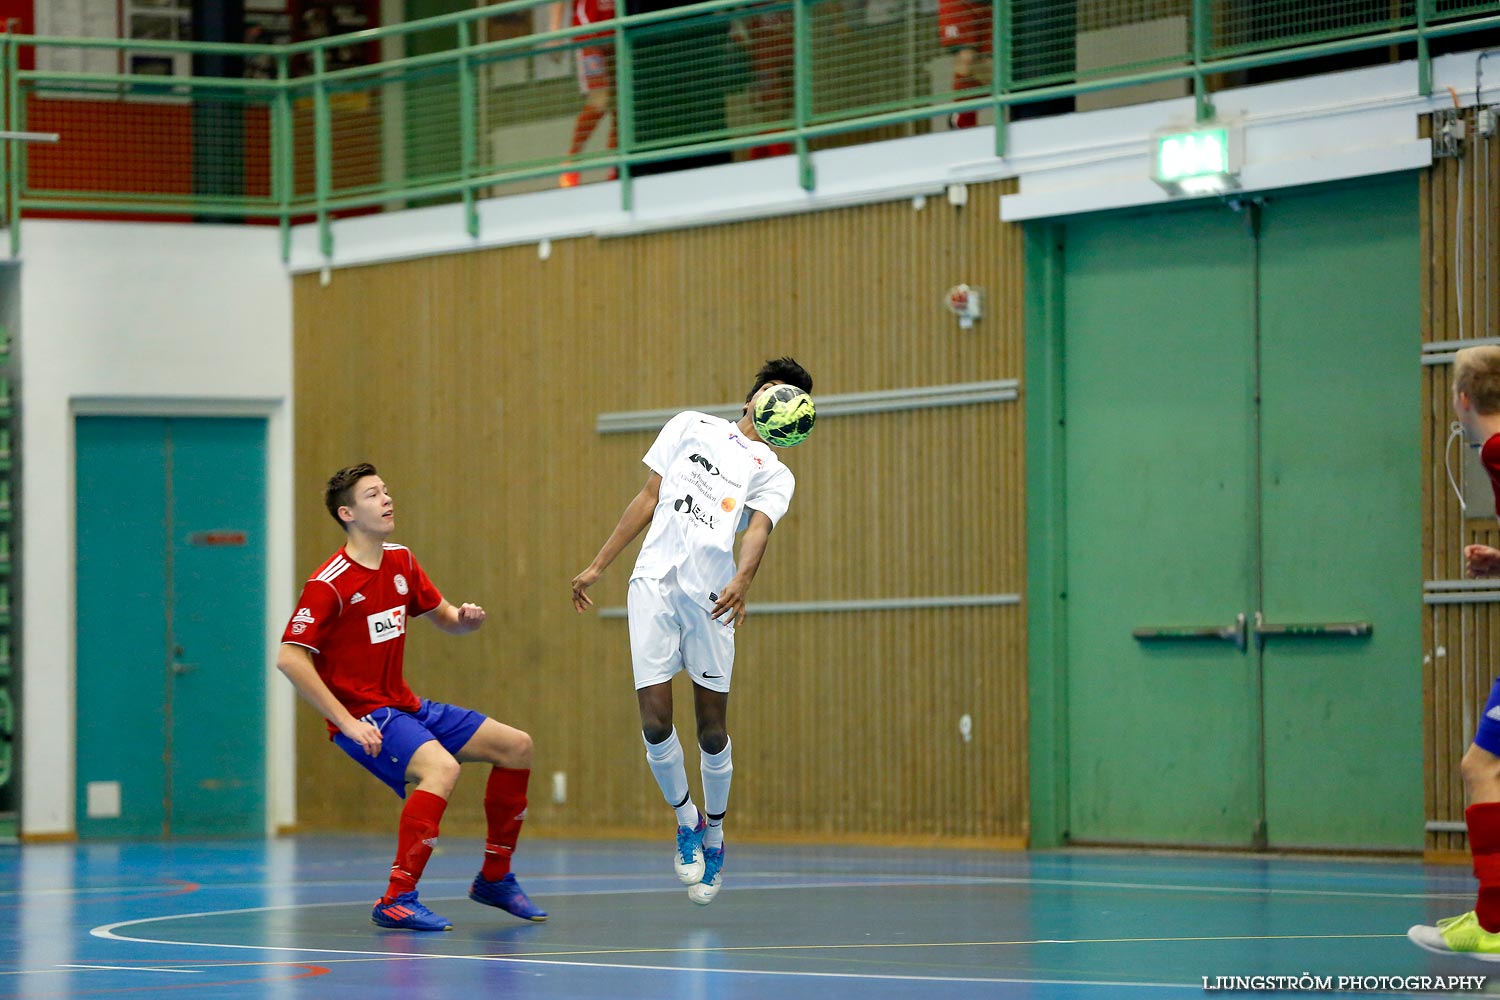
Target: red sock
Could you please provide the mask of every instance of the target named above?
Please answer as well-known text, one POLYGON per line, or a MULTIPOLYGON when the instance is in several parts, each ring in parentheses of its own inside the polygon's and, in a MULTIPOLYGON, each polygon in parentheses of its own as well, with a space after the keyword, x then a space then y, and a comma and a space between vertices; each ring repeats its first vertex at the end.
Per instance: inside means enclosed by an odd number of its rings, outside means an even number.
POLYGON ((1478 921, 1482 928, 1492 933, 1500 932, 1500 801, 1472 804, 1466 811, 1469 845, 1473 861, 1473 871, 1479 882, 1475 911, 1478 921))
MULTIPOLYGON (((963 111, 953 114, 953 124, 955 128, 962 129, 977 127, 977 111, 963 111)), ((953 87, 955 91, 980 88, 980 81, 972 76, 955 74, 953 78, 953 87)))
POLYGON ((569 157, 579 153, 606 112, 586 103, 580 111, 575 121, 572 143, 569 150, 569 157))
POLYGON ((530 769, 507 769, 496 766, 492 770, 485 789, 484 806, 487 823, 487 833, 481 877, 488 881, 499 880, 509 873, 511 856, 515 848, 527 806, 527 793, 530 769))
POLYGON ((389 899, 406 892, 413 891, 431 854, 439 833, 439 825, 448 802, 442 797, 422 790, 415 790, 409 794, 399 822, 397 851, 385 899, 389 899))

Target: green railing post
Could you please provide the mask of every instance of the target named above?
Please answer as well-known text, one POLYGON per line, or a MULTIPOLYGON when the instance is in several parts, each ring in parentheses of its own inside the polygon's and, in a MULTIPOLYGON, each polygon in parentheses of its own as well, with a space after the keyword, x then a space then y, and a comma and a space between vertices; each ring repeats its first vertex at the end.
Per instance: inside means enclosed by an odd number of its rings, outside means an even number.
POLYGON ((313 49, 314 84, 315 174, 315 203, 320 239, 320 249, 325 258, 333 256, 333 243, 330 215, 327 205, 332 193, 332 155, 331 114, 325 77, 326 49, 321 47, 313 49))
POLYGON ((1212 43, 1212 0, 1194 0, 1193 7, 1192 40, 1194 73, 1193 78, 1197 122, 1211 121, 1215 115, 1215 109, 1208 91, 1206 77, 1202 69, 1212 43))
MULTIPOLYGON (((461 144, 461 178, 467 183, 474 175, 477 162, 477 138, 478 120, 477 91, 474 77, 475 69, 470 51, 472 45, 470 21, 462 21, 457 24, 460 134, 461 144)), ((471 239, 479 236, 479 219, 474 188, 466 184, 462 194, 465 211, 466 230, 471 239)))
POLYGON ((1415 0, 1418 36, 1417 41, 1419 84, 1419 95, 1425 97, 1430 96, 1432 89, 1432 72, 1427 29, 1430 15, 1429 5, 1433 0, 1415 0))
POLYGON ((271 149, 271 181, 273 198, 278 207, 280 237, 283 262, 290 260, 291 240, 291 204, 295 182, 293 170, 294 160, 292 114, 289 80, 289 57, 283 52, 277 56, 277 77, 279 85, 272 108, 271 149))
MULTIPOLYGON (((614 94, 617 137, 617 155, 629 156, 635 149, 635 95, 633 45, 624 26, 618 23, 618 16, 614 30, 615 44, 616 86, 614 94)), ((621 187, 621 211, 630 212, 633 208, 633 163, 625 157, 617 160, 621 187)))
MULTIPOLYGON (((22 184, 27 166, 27 155, 26 144, 21 142, 8 142, 11 168, 8 177, 8 220, 10 251, 12 258, 19 256, 21 215, 20 205, 22 184)), ((18 47, 8 35, 5 57, 5 71, 7 87, 7 127, 13 130, 20 131, 25 129, 21 89, 18 73, 19 67, 18 47)))
MULTIPOLYGON (((13 35, 7 29, 3 36, 4 51, 0 56, 0 73, 3 73, 3 86, 6 96, 20 84, 11 71, 11 61, 10 54, 15 44, 13 35)), ((11 175, 10 162, 12 154, 11 147, 16 143, 5 143, 6 149, 0 151, 0 191, 4 191, 7 205, 5 218, 9 219, 9 205, 13 200, 10 190, 9 179, 11 175)), ((0 127, 9 130, 14 128, 7 98, 0 110, 0 127)))
POLYGON ((794 123, 797 133, 795 142, 798 160, 799 184, 803 190, 810 192, 816 188, 815 168, 811 160, 805 129, 812 114, 812 83, 810 19, 808 8, 809 0, 794 0, 794 123))
POLYGON ((1004 158, 1007 146, 1008 116, 1009 105, 1005 99, 1010 89, 1010 53, 1012 49, 1010 8, 1012 0, 993 0, 991 43, 991 91, 995 117, 994 130, 994 149, 996 158, 1004 158))

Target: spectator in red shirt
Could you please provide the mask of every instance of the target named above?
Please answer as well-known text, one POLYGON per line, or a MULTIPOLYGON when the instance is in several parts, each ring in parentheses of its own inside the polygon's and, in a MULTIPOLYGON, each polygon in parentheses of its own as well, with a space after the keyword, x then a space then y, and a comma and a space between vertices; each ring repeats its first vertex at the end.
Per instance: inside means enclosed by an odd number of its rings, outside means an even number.
MULTIPOLYGON (((985 0, 974 2, 970 0, 939 0, 939 33, 943 49, 954 53, 953 88, 956 92, 983 88, 989 83, 991 69, 992 27, 991 4, 985 0)), ((977 111, 961 111, 950 116, 950 127, 959 129, 976 127, 978 120, 977 111)))
MULTIPOLYGON (((614 80, 614 47, 612 42, 601 43, 591 44, 578 49, 577 58, 580 89, 585 96, 585 101, 576 118, 568 156, 570 160, 579 155, 598 124, 606 114, 612 115, 607 147, 614 150, 617 146, 618 117, 612 113, 614 80)), ((571 8, 570 26, 576 27, 611 20, 615 17, 615 0, 572 0, 566 6, 571 8)), ((561 29, 565 4, 560 2, 553 6, 550 27, 553 32, 561 29)), ((559 187, 574 187, 580 183, 579 171, 567 171, 559 176, 559 187)), ((602 31, 574 36, 577 42, 609 38, 612 32, 602 31)), ((611 167, 610 179, 617 177, 617 171, 611 167)))

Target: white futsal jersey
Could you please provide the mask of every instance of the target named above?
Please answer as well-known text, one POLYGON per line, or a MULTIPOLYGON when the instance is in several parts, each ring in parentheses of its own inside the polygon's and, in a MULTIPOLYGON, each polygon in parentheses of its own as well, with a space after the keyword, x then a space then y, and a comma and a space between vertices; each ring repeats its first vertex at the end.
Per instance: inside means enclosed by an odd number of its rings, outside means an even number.
POLYGON ((642 461, 662 478, 657 507, 630 579, 660 579, 673 572, 684 594, 711 611, 719 591, 735 575, 733 548, 736 534, 748 526, 750 511, 759 510, 776 524, 787 511, 795 486, 793 474, 764 442, 747 440, 735 423, 702 412, 685 411, 670 419, 642 461))

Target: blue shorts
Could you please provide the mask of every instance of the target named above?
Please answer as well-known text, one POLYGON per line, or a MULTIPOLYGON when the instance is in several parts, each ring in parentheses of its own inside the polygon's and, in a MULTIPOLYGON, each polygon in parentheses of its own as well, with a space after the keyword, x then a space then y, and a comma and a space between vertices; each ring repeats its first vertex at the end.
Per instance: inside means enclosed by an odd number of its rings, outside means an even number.
POLYGON ((365 716, 362 720, 376 726, 382 733, 382 745, 379 753, 372 757, 359 745, 340 732, 333 735, 333 741, 348 755, 386 784, 402 799, 406 796, 406 771, 413 754, 425 743, 436 739, 450 754, 456 754, 472 737, 487 717, 478 712, 422 698, 418 711, 411 713, 388 707, 379 708, 365 716))
POLYGON ((1496 679, 1483 713, 1479 719, 1473 742, 1476 745, 1492 754, 1500 756, 1500 679, 1496 679))

